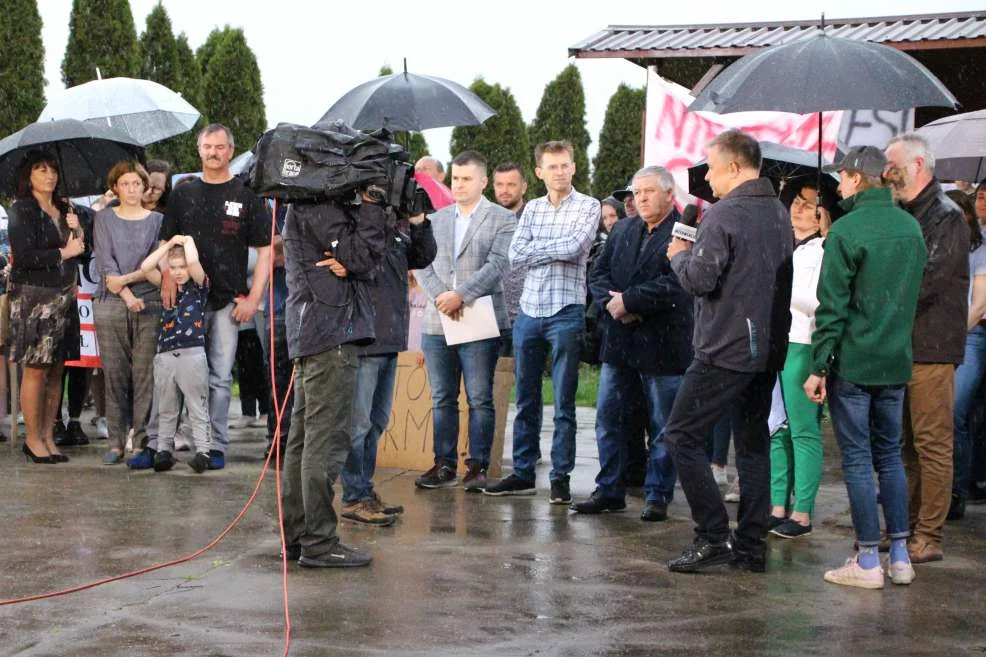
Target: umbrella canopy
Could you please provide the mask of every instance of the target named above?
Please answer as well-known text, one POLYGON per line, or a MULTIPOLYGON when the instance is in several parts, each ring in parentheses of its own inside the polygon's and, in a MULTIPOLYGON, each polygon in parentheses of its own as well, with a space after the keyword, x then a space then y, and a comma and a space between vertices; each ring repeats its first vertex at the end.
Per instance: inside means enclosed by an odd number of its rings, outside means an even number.
POLYGON ((0 141, 0 193, 13 194, 15 187, 15 171, 27 152, 34 149, 47 150, 58 163, 60 170, 60 189, 63 194, 74 197, 101 194, 106 190, 106 177, 113 165, 122 160, 131 159, 143 160, 143 147, 127 134, 104 125, 92 124, 70 119, 33 123, 0 141))
POLYGON ((431 128, 478 125, 494 115, 495 111, 474 93, 456 82, 432 76, 412 74, 406 72, 383 76, 357 86, 342 96, 313 127, 326 128, 335 120, 340 120, 356 129, 369 130, 383 128, 393 131, 419 131, 431 128))
POLYGON ((961 180, 971 182, 978 182, 986 177, 986 109, 942 118, 922 127, 916 131, 928 140, 936 160, 935 175, 944 180, 961 180))
MULTIPOLYGON (((763 140, 760 144, 762 157, 761 176, 770 179, 778 193, 783 187, 785 182, 794 178, 811 175, 815 176, 818 172, 816 152, 790 147, 763 140)), ((708 182, 704 179, 708 169, 707 161, 703 160, 688 169, 689 194, 710 202, 716 201, 708 182)), ((836 178, 830 174, 823 175, 834 187, 836 178)))
POLYGON ((140 145, 147 145, 191 130, 200 116, 199 112, 178 94, 165 86, 148 80, 118 77, 91 81, 68 89, 56 95, 43 110, 38 120, 76 119, 119 129, 129 135, 140 145))
POLYGON ((745 56, 728 67, 701 92, 688 108, 693 111, 710 111, 721 113, 756 110, 773 110, 802 114, 826 111, 858 109, 904 110, 924 106, 956 107, 957 102, 954 96, 927 68, 902 51, 880 44, 828 36, 821 30, 807 38, 767 48, 757 53, 745 56))

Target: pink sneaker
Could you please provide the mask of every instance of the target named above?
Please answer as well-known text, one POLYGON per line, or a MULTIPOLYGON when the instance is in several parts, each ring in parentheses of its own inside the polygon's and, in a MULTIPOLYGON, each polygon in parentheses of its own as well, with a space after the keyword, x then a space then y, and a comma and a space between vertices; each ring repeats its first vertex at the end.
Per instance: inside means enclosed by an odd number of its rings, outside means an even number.
POLYGON ((884 585, 884 572, 880 566, 870 569, 862 569, 858 563, 858 555, 848 559, 842 567, 825 572, 824 580, 831 583, 868 589, 882 589, 884 585))

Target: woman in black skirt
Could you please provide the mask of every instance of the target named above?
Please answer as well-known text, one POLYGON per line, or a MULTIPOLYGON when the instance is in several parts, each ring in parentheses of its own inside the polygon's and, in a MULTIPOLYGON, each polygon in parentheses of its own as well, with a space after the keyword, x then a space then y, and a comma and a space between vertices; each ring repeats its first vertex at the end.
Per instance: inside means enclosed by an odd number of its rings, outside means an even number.
POLYGON ((16 172, 17 200, 10 208, 8 229, 13 263, 9 279, 9 296, 11 311, 11 359, 24 366, 20 398, 27 433, 23 451, 34 463, 55 463, 69 460, 56 447, 53 440, 53 424, 60 405, 63 362, 79 358, 79 322, 76 304, 77 266, 75 259, 84 252, 84 241, 78 218, 69 205, 57 195, 59 172, 55 158, 43 151, 29 151, 16 172))

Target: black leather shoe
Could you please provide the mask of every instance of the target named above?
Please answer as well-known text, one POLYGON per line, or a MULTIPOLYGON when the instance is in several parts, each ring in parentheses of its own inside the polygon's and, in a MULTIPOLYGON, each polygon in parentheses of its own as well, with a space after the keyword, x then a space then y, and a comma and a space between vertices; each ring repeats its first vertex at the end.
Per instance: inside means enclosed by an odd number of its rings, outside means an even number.
POLYGON ((68 446, 74 446, 77 444, 75 438, 70 434, 69 434, 65 425, 61 419, 55 422, 53 430, 53 441, 55 445, 59 447, 68 446))
POLYGON ((749 551, 739 550, 734 547, 732 560, 730 562, 730 566, 735 569, 756 573, 764 573, 766 570, 766 554, 759 554, 749 551))
POLYGON ((668 569, 673 572, 693 573, 702 571, 707 568, 730 563, 732 559, 732 551, 728 541, 713 543, 703 539, 698 539, 693 547, 684 550, 681 556, 667 563, 668 569))
POLYGON ((300 546, 296 545, 287 545, 284 551, 280 556, 288 561, 296 562, 300 558, 301 554, 301 550, 300 546))
POLYGON ((598 514, 606 512, 623 512, 626 508, 625 499, 612 497, 604 497, 597 488, 590 496, 587 500, 580 502, 571 504, 571 510, 583 514, 598 514))
POLYGON ((640 517, 641 520, 647 522, 656 522, 665 521, 667 518, 667 506, 665 503, 658 501, 647 501, 640 517))

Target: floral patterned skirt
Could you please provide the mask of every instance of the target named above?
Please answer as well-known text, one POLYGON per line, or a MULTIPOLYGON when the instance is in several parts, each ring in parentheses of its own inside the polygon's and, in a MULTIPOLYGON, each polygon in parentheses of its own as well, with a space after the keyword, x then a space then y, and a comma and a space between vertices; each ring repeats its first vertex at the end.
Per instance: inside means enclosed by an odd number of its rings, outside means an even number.
POLYGON ((9 292, 11 328, 10 345, 10 358, 28 367, 45 367, 68 360, 79 359, 80 341, 79 319, 76 298, 77 285, 60 288, 22 284, 10 285, 9 292))

